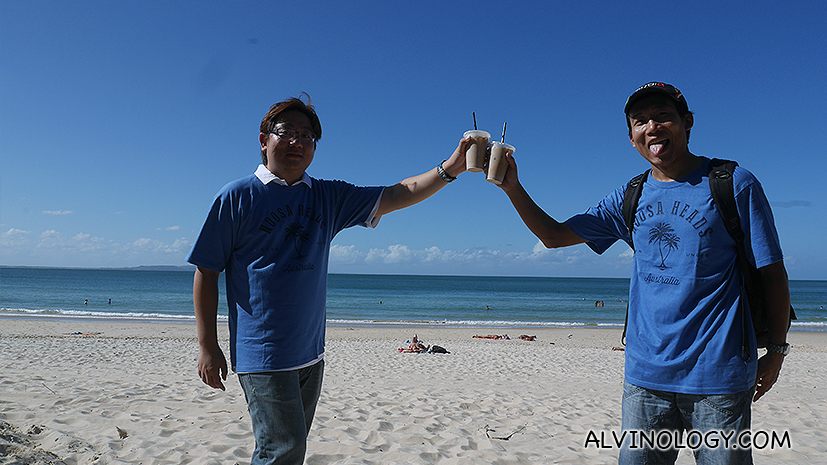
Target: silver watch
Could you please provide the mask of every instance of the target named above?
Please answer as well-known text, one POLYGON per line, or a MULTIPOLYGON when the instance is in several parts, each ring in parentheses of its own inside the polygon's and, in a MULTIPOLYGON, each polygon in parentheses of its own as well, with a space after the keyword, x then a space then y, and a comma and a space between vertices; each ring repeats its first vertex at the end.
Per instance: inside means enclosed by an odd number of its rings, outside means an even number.
POLYGON ((791 346, 788 342, 782 345, 778 345, 770 343, 768 343, 766 347, 768 352, 778 353, 785 356, 789 354, 791 346))

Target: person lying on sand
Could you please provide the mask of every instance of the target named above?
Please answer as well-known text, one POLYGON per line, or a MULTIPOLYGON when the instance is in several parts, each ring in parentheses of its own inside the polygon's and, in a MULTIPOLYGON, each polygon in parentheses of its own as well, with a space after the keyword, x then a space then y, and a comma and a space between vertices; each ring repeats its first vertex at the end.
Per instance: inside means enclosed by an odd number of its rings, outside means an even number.
POLYGON ((418 339, 417 335, 415 335, 409 340, 410 344, 408 348, 400 348, 399 351, 401 353, 424 353, 429 351, 430 347, 425 345, 418 339))
POLYGON ((484 336, 478 335, 474 335, 473 338, 492 339, 497 339, 508 340, 510 339, 507 334, 503 334, 505 335, 490 335, 484 336))

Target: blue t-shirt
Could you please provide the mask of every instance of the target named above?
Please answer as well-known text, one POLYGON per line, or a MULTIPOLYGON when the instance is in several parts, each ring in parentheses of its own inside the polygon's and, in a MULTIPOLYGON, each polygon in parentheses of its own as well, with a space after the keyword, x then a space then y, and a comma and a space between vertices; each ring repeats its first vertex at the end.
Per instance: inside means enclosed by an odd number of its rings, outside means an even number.
POLYGON ((230 183, 219 191, 203 227, 187 259, 192 264, 218 272, 225 271, 229 318, 231 364, 235 372, 242 373, 295 369, 319 360, 324 354, 326 287, 330 244, 336 234, 343 229, 372 221, 383 187, 357 187, 345 182, 311 179, 287 187, 276 182, 264 183, 254 174, 230 183))
MULTIPOLYGON (((711 196, 708 179, 709 159, 704 158, 703 166, 686 178, 675 182, 660 182, 649 176, 643 188, 635 220, 634 239, 635 250, 630 288, 625 374, 628 382, 645 388, 690 394, 725 394, 748 390, 755 384, 757 349, 749 317, 750 356, 745 358, 742 353, 743 331, 742 314, 739 310, 742 299, 735 243, 728 233, 711 196)), ((744 232, 749 257, 759 268, 779 261, 783 258, 770 207, 758 180, 745 169, 737 167, 733 176, 737 207, 744 232)), ((602 253, 619 239, 629 243, 628 233, 621 213, 625 184, 583 214, 571 218, 565 223, 597 253, 602 253)))

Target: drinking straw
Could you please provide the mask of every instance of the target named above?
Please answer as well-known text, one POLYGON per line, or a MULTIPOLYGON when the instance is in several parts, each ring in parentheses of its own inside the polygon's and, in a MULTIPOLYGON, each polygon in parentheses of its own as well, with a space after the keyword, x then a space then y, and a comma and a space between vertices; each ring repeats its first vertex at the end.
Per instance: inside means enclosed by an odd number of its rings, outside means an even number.
POLYGON ((475 116, 475 112, 472 112, 472 116, 474 124, 474 129, 477 130, 477 124, 475 116))
POLYGON ((504 122, 503 130, 502 135, 501 142, 505 143, 504 142, 506 131, 506 126, 507 122, 504 122))

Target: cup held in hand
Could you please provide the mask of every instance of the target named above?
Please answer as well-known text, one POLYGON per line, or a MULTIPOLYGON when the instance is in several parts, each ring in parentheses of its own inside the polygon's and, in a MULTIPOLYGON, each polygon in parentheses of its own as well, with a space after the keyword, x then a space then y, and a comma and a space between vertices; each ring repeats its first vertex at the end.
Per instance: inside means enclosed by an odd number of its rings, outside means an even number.
POLYGON ((466 169, 470 172, 482 172, 483 170, 489 144, 490 136, 488 132, 480 130, 472 130, 464 133, 463 137, 472 137, 472 142, 468 147, 466 151, 466 169))
POLYGON ((505 158, 507 154, 513 154, 515 151, 515 147, 507 143, 495 141, 491 143, 491 150, 488 169, 487 181, 498 185, 502 184, 508 165, 506 158, 505 158))

